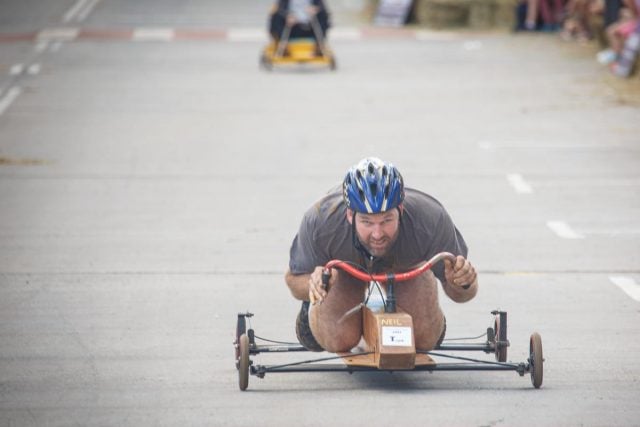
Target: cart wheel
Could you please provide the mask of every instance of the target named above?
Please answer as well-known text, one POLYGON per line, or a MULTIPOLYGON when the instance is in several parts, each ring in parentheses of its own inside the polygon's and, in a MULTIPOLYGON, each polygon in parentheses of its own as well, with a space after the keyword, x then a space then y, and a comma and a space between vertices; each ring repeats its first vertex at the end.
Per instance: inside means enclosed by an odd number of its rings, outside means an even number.
POLYGON ((239 369, 240 347, 239 348, 240 342, 240 337, 246 333, 246 320, 244 314, 239 314, 237 320, 235 339, 234 343, 235 353, 236 369, 239 369))
POLYGON ((498 362, 507 362, 507 346, 499 343, 501 342, 503 343, 507 341, 507 334, 506 325, 501 325, 500 316, 496 314, 494 323, 495 339, 495 357, 498 362))
POLYGON ((335 71, 337 68, 337 64, 335 59, 336 58, 332 56, 330 62, 330 70, 335 71))
POLYGON ((240 390, 244 391, 248 388, 249 374, 249 367, 250 363, 249 358, 249 337, 245 334, 241 334, 239 341, 239 352, 240 354, 238 364, 239 386, 240 390))
POLYGON ((543 381, 543 362, 544 362, 542 346, 541 337, 536 331, 530 336, 530 355, 529 360, 532 385, 536 388, 540 388, 543 381))
POLYGON ((260 58, 259 64, 261 68, 265 70, 270 71, 272 70, 273 66, 270 60, 267 56, 266 54, 262 54, 260 58))

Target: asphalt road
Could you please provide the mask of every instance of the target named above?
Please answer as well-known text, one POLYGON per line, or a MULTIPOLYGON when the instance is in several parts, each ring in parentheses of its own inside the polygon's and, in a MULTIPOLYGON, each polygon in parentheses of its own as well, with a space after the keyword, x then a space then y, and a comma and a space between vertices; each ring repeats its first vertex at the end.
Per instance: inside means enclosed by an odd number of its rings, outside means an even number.
MULTIPOLYGON (((358 21, 359 0, 334 2, 336 28, 329 34, 339 70, 260 71, 257 61, 265 42, 264 21, 269 1, 187 1, 56 0, 46 1, 0 1, 0 426, 197 425, 287 425, 633 426, 640 421, 640 340, 640 90, 637 82, 618 82, 594 61, 595 47, 566 44, 553 35, 415 31, 381 34, 358 21), (478 298, 460 306, 442 297, 450 337, 482 334, 492 321, 489 311, 498 307, 509 312, 509 360, 525 361, 531 332, 542 334, 546 362, 543 388, 534 390, 528 379, 509 372, 356 374, 302 373, 251 378, 247 393, 238 391, 232 344, 237 312, 255 312, 252 324, 259 336, 294 341, 294 321, 299 304, 290 297, 282 278, 288 259, 288 249, 304 210, 340 179, 349 166, 368 154, 390 160, 400 168, 408 185, 428 191, 444 203, 470 245, 470 258, 481 273, 478 298)), ((258 355, 255 363, 285 363, 300 355, 258 355)))

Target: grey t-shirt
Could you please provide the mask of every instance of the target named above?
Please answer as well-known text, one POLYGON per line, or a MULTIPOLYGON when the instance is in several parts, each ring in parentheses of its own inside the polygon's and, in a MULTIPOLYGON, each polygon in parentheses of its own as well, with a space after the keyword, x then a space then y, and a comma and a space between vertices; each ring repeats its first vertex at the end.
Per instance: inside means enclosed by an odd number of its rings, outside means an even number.
MULTIPOLYGON (((397 272, 406 271, 429 259, 438 253, 445 251, 457 255, 467 256, 467 247, 465 241, 442 205, 433 197, 414 189, 405 188, 404 212, 401 219, 400 234, 394 245, 386 256, 376 261, 371 268, 372 273, 391 270, 397 272)), ((364 267, 367 265, 364 255, 353 246, 352 229, 346 218, 346 206, 343 201, 341 187, 332 190, 305 213, 298 232, 293 241, 290 251, 289 270, 294 274, 311 273, 317 266, 321 266, 333 259, 354 262, 364 267)), ((444 282, 444 268, 442 263, 438 263, 433 269, 434 274, 444 282)))

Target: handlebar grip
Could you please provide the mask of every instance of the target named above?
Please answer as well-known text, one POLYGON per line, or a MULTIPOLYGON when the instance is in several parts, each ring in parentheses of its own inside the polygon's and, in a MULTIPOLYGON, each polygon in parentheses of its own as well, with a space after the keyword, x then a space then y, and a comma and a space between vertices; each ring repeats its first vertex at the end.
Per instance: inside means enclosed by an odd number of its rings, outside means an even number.
POLYGON ((324 269, 322 273, 321 279, 322 281, 323 287, 326 289, 328 287, 331 276, 331 270, 329 269, 324 269))

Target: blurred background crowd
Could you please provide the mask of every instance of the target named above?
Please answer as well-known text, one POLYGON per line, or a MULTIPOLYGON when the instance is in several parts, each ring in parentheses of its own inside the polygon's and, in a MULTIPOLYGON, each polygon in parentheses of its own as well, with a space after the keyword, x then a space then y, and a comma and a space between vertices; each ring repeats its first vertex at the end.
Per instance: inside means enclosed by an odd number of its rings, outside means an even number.
POLYGON ((550 33, 557 34, 564 40, 594 47, 597 52, 594 59, 610 69, 616 76, 627 77, 634 75, 639 76, 637 62, 640 55, 640 0, 367 0, 373 3, 378 15, 385 7, 391 15, 394 7, 399 11, 404 4, 407 12, 405 23, 411 23, 430 28, 447 28, 464 27, 476 29, 503 27, 511 27, 516 33, 527 32, 550 33))
POLYGON ((557 31, 564 40, 582 43, 597 42, 601 48, 596 57, 599 62, 610 67, 615 74, 626 77, 631 74, 640 43, 640 0, 520 0, 516 12, 516 31, 540 31, 553 32, 557 31))

